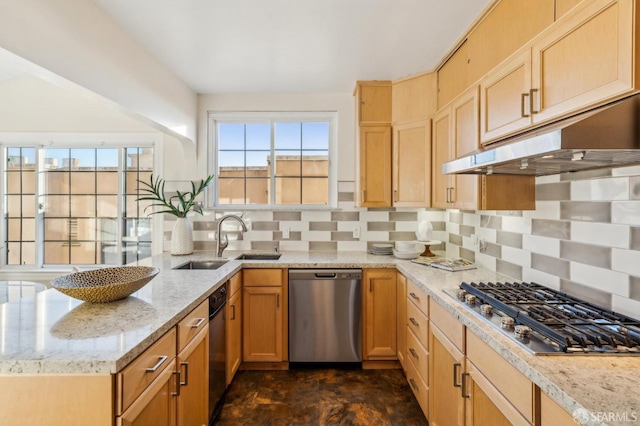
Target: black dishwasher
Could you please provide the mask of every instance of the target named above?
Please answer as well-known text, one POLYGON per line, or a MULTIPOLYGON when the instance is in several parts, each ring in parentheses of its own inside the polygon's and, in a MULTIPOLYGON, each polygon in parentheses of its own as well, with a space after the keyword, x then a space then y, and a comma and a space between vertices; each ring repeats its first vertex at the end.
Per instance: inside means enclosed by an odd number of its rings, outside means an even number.
POLYGON ((221 407, 226 386, 226 367, 225 363, 226 357, 225 309, 227 297, 225 283, 212 294, 209 298, 209 420, 209 425, 213 424, 218 416, 221 407))

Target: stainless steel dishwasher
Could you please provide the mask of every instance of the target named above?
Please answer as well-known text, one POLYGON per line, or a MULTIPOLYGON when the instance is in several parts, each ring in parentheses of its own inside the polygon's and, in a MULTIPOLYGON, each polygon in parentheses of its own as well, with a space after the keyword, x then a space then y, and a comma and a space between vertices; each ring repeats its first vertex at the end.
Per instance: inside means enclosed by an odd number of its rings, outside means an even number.
POLYGON ((360 363, 362 359, 362 271, 358 269, 291 269, 289 273, 289 362, 294 363, 360 363))

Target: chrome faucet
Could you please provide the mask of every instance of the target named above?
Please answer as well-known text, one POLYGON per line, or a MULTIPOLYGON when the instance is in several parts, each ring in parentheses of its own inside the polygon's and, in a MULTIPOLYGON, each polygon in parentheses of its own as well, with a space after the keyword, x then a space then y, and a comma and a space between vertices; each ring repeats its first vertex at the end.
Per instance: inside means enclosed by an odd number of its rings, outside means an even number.
POLYGON ((241 217, 233 214, 222 215, 218 222, 217 231, 216 247, 217 257, 221 257, 224 250, 228 245, 228 239, 225 233, 223 240, 222 229, 222 225, 223 221, 227 219, 232 218, 236 220, 241 224, 243 231, 248 231, 246 224, 241 217))

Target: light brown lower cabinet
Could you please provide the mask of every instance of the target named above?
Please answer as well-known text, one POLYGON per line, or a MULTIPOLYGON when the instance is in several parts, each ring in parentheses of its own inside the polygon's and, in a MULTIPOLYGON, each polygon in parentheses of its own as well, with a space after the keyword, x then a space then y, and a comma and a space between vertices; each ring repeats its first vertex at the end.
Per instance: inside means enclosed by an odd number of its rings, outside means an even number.
POLYGON ((178 426, 204 425, 208 423, 209 368, 209 327, 204 327, 188 345, 179 353, 177 358, 180 384, 178 395, 178 426))
POLYGON ((230 384, 242 361, 242 292, 238 289, 235 293, 231 295, 227 302, 226 309, 226 384, 230 384))
POLYGON ((364 333, 363 360, 370 360, 374 361, 381 360, 397 360, 397 330, 396 275, 396 269, 363 269, 363 302, 364 307, 363 318, 364 333))
POLYGON ((407 295, 407 278, 402 274, 398 272, 397 275, 397 295, 396 293, 397 303, 397 357, 404 370, 405 368, 405 359, 407 347, 407 295))
POLYGON ((430 426, 464 425, 465 419, 465 401, 463 397, 462 376, 465 361, 464 354, 431 322, 429 333, 429 387, 430 391, 429 406, 429 422, 430 426))

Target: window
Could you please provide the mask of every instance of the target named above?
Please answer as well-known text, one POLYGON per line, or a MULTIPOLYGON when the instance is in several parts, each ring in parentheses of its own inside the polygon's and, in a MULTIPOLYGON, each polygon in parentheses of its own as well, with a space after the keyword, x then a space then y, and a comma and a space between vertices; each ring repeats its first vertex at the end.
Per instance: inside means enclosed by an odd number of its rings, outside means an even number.
POLYGON ((3 149, 6 160, 4 197, 5 201, 5 217, 4 228, 6 255, 4 262, 8 265, 28 265, 35 266, 69 264, 122 264, 151 256, 151 221, 143 210, 145 205, 136 201, 139 193, 138 179, 148 180, 153 168, 153 147, 59 147, 11 146, 3 149))
POLYGON ((335 180, 331 161, 335 124, 335 117, 330 114, 320 116, 316 113, 299 113, 292 115, 266 114, 216 114, 211 116, 211 123, 214 152, 213 160, 216 179, 215 206, 251 207, 268 206, 334 206, 336 197, 335 180))

